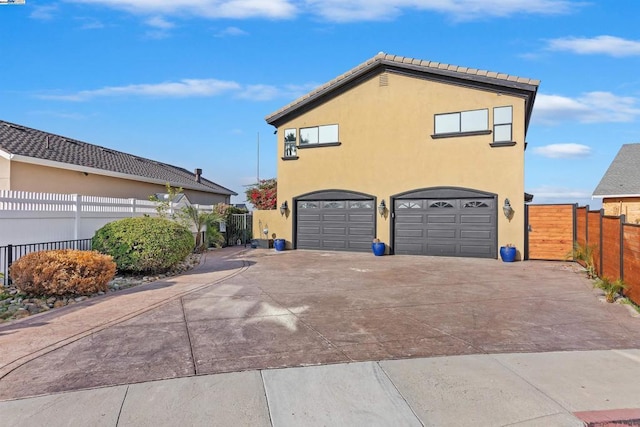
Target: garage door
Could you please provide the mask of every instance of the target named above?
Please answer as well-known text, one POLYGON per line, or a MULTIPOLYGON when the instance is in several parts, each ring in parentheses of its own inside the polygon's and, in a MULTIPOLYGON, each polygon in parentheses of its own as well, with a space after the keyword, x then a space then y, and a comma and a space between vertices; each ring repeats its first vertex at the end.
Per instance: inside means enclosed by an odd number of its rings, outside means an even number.
POLYGON ((356 199, 352 193, 340 194, 326 194, 334 198, 323 200, 297 200, 296 211, 296 248, 301 249, 341 250, 350 251, 371 251, 372 240, 375 236, 375 203, 373 198, 361 199, 356 199))
POLYGON ((496 232, 496 196, 468 190, 455 190, 450 189, 446 191, 424 190, 412 195, 431 196, 411 199, 406 196, 394 199, 394 253, 401 254, 495 258, 497 253, 496 232), (449 197, 434 197, 440 195, 449 197))

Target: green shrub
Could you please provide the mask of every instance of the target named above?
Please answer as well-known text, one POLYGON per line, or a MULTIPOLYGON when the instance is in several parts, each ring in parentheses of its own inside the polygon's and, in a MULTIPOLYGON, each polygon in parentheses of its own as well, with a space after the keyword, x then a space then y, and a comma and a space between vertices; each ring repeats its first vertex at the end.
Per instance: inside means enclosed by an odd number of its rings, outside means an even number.
POLYGON ((140 217, 138 218, 127 218, 109 223, 97 231, 92 240, 93 249, 105 254, 111 255, 116 263, 119 271, 135 273, 157 273, 166 271, 182 261, 194 250, 194 238, 191 232, 185 227, 169 219, 149 217, 140 217))
POLYGON ((10 275, 15 286, 21 291, 27 294, 36 296, 85 295, 107 290, 109 281, 115 276, 116 265, 110 256, 93 251, 84 251, 67 249, 33 252, 23 256, 10 267, 10 275))

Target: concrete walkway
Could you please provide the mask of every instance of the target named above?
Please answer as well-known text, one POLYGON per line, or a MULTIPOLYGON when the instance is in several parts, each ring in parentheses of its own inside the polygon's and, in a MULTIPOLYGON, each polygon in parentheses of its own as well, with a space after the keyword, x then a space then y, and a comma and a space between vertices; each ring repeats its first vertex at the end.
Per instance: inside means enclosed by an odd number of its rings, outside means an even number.
POLYGON ((219 374, 158 381, 57 394, 28 399, 0 402, 0 418, 2 426, 178 426, 545 426, 583 426, 583 421, 600 422, 613 419, 640 420, 640 409, 621 411, 620 408, 640 408, 640 396, 637 375, 640 371, 640 350, 613 351, 603 351, 476 355, 356 363, 219 374))
MULTIPOLYGON (((201 264, 190 273, 104 296, 0 326, 0 402, 0 426, 26 420, 51 425, 175 425, 182 421, 189 425, 421 425, 581 425, 574 412, 640 408, 640 390, 637 385, 640 361, 640 322, 624 306, 602 303, 588 280, 570 263, 536 262, 504 263, 494 260, 400 256, 379 258, 366 254, 307 251, 248 250, 231 248, 208 253, 201 264)), ((640 418, 634 411, 613 416, 617 419, 640 418)), ((577 414, 595 420, 612 414, 577 414)))

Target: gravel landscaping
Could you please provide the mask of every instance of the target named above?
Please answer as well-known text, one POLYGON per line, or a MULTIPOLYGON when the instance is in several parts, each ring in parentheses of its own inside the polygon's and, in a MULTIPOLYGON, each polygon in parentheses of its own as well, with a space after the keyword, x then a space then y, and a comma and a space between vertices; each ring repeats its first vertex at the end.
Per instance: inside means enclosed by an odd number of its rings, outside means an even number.
MULTIPOLYGON (((39 313, 83 301, 87 299, 105 294, 105 292, 99 292, 95 294, 87 295, 78 295, 59 297, 56 296, 35 298, 20 292, 15 286, 6 286, 0 289, 0 322, 5 322, 22 318, 39 313)), ((114 292, 184 273, 198 265, 200 261, 200 254, 192 254, 186 260, 164 274, 145 276, 123 275, 116 275, 109 283, 107 292, 114 292)))

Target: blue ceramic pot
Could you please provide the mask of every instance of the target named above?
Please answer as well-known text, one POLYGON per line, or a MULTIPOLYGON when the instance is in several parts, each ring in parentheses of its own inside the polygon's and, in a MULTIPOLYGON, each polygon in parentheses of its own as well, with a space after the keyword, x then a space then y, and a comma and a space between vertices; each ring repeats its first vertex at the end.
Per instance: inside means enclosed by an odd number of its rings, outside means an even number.
POLYGON ((505 262, 513 262, 515 261, 516 253, 516 248, 514 247, 510 247, 502 246, 500 249, 500 255, 504 263, 505 262))
POLYGON ((276 250, 277 251, 284 251, 286 246, 286 242, 285 239, 275 239, 274 242, 274 247, 276 250))
POLYGON ((376 242, 372 243, 372 250, 375 256, 383 256, 385 252, 385 244, 381 242, 376 242))

